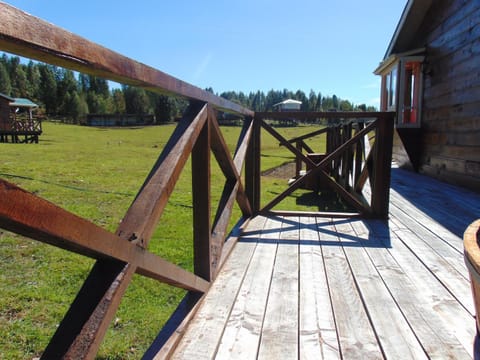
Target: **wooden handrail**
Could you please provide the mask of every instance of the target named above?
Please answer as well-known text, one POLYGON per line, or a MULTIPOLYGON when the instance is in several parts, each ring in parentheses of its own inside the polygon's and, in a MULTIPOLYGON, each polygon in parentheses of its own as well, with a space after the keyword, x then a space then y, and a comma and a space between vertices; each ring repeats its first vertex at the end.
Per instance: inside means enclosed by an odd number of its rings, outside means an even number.
POLYGON ((24 12, 10 5, 0 2, 0 11, 2 18, 0 25, 0 48, 6 51, 23 56, 111 80, 121 83, 139 87, 162 94, 178 96, 193 100, 207 102, 223 111, 241 114, 247 116, 254 116, 253 111, 171 76, 165 73, 121 55, 117 53, 24 12))

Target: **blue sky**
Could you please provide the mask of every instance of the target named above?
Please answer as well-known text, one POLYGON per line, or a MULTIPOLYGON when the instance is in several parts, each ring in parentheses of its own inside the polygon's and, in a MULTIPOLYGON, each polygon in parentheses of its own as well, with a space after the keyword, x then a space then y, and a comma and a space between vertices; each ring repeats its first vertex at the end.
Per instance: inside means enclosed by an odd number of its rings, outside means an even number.
POLYGON ((275 89, 303 90, 308 94, 311 90, 348 99, 356 104, 378 105, 380 81, 372 72, 383 57, 407 0, 299 0, 295 1, 273 0, 250 0, 234 1, 206 0, 202 1, 186 0, 165 1, 141 0, 126 3, 116 0, 49 1, 29 0, 11 0, 5 2, 120 53, 202 88, 211 86, 217 92, 232 90, 245 92, 275 89))

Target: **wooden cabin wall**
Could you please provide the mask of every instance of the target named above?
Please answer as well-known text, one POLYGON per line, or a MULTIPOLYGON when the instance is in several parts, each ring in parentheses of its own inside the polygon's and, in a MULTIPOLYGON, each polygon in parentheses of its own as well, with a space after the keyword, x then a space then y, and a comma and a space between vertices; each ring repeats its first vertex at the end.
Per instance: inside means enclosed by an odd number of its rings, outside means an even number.
POLYGON ((422 152, 418 171, 480 192, 480 1, 463 1, 437 0, 427 14, 421 27, 416 42, 410 47, 427 46, 427 52, 424 81, 424 97, 422 119, 422 152))

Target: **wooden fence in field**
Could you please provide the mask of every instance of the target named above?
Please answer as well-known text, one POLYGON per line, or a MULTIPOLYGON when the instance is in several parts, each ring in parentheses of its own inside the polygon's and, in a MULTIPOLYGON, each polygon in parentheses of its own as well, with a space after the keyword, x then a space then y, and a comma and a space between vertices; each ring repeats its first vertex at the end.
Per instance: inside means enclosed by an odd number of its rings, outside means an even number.
MULTIPOLYGON (((314 162, 302 152, 302 139, 296 139, 297 147, 282 137, 264 119, 288 117, 289 113, 257 113, 95 44, 1 2, 0 49, 16 54, 160 93, 187 98, 190 104, 116 231, 112 233, 0 178, 0 227, 36 240, 96 259, 94 266, 42 356, 46 359, 65 358, 71 359, 94 358, 107 329, 134 274, 140 274, 191 291, 174 316, 180 325, 202 294, 207 292, 221 265, 234 245, 235 237, 227 238, 227 228, 236 201, 246 220, 261 212, 267 212, 306 181, 315 177, 332 191, 336 192, 362 215, 383 218, 387 216, 393 122, 393 115, 389 113, 294 113, 296 118, 333 118, 345 120, 322 161, 314 162), (194 272, 189 272, 148 251, 148 244, 183 168, 190 156, 192 161, 194 272), (261 129, 274 136, 302 162, 308 164, 310 170, 273 201, 261 208, 260 187, 261 129), (234 114, 242 120, 243 126, 234 155, 228 149, 217 120, 218 111, 234 114), (210 197, 211 153, 226 177, 222 197, 213 217, 210 197), (368 202, 361 192, 368 179, 372 190, 372 198, 368 202)), ((175 343, 174 337, 168 341, 168 347, 175 343)))

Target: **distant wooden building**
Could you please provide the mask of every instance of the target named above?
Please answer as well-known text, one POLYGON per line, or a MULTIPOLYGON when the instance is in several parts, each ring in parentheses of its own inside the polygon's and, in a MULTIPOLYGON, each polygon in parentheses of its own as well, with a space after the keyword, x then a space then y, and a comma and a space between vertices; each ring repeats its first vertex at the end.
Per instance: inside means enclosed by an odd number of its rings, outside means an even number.
POLYGON ((401 166, 408 167, 425 174, 479 191, 480 187, 480 9, 480 1, 420 0, 409 0, 406 6, 382 61, 374 73, 382 76, 381 103, 381 111, 396 111, 397 119, 393 158, 401 166))
POLYGON ((273 105, 274 109, 277 111, 300 111, 302 103, 301 101, 290 99, 288 99, 273 105))
POLYGON ((154 115, 146 114, 87 114, 86 122, 85 125, 89 126, 110 127, 133 126, 137 126, 154 125, 156 121, 154 115))
POLYGON ((42 132, 41 121, 33 116, 33 110, 39 106, 27 99, 21 98, 13 98, 0 93, 0 142, 25 143, 38 143, 38 139, 42 132))

